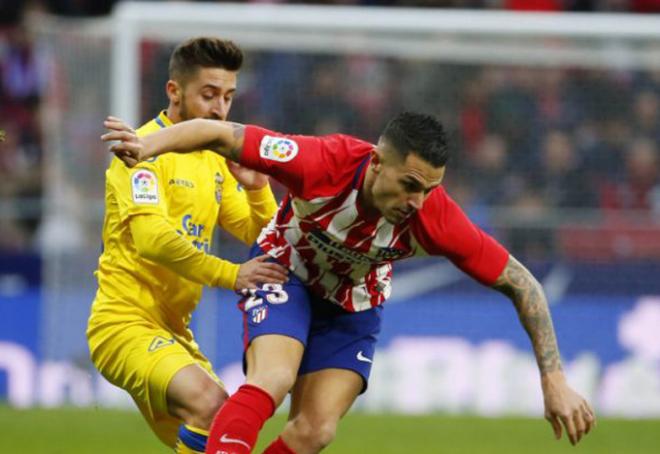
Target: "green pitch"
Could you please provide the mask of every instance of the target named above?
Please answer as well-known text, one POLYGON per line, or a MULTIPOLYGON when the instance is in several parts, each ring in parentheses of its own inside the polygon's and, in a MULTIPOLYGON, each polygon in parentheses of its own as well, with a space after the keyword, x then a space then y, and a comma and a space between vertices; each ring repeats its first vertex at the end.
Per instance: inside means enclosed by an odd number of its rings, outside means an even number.
MULTIPOLYGON (((441 453, 456 454, 507 453, 543 454, 547 453, 640 454, 660 452, 660 420, 629 421, 606 419, 600 420, 597 428, 575 449, 565 439, 555 442, 550 427, 544 420, 516 419, 491 419, 439 416, 410 417, 395 415, 372 415, 351 414, 341 423, 335 443, 324 452, 331 454, 378 454, 395 453, 436 454, 441 453)), ((71 409, 19 411, 0 406, 0 453, 63 454, 131 454, 164 454, 170 451, 161 446, 137 413, 90 409, 71 409)), ((266 425, 256 452, 260 453, 266 443, 273 438, 284 421, 284 417, 277 417, 266 425)))

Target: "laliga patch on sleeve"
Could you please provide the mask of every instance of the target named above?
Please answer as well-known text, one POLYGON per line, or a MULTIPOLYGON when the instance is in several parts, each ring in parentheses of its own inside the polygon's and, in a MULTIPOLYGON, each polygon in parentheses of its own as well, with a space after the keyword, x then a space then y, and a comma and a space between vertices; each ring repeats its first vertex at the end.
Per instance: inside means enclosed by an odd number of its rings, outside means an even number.
POLYGON ((287 162, 292 160, 298 153, 298 144, 293 140, 288 138, 269 136, 267 135, 262 138, 260 146, 260 156, 265 159, 281 162, 287 162))
POLYGON ((133 201, 137 204, 158 204, 159 200, 158 191, 158 184, 156 176, 154 173, 148 170, 141 169, 134 172, 131 177, 132 181, 132 191, 133 201))

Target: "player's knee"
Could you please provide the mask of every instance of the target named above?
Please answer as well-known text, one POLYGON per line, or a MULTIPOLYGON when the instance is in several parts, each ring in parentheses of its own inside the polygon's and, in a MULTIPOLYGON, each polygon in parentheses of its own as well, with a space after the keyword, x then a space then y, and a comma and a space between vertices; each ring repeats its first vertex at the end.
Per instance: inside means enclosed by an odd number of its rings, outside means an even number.
POLYGON ((248 377, 248 383, 258 387, 268 392, 275 401, 277 406, 278 406, 293 386, 297 377, 297 371, 291 370, 288 368, 280 367, 269 370, 268 373, 260 374, 248 377))
POLYGON ((313 421, 303 416, 299 416, 292 421, 291 428, 292 435, 297 439, 297 441, 311 451, 317 452, 329 445, 335 439, 337 425, 336 421, 313 421))
POLYGON ((337 426, 335 422, 328 422, 320 425, 317 429, 315 433, 315 437, 314 441, 319 448, 321 449, 329 445, 334 439, 336 434, 336 430, 337 426))
POLYGON ((186 423, 202 429, 207 429, 211 426, 214 416, 226 400, 228 396, 225 390, 214 383, 201 385, 195 391, 190 401, 190 412, 189 417, 183 419, 186 423))

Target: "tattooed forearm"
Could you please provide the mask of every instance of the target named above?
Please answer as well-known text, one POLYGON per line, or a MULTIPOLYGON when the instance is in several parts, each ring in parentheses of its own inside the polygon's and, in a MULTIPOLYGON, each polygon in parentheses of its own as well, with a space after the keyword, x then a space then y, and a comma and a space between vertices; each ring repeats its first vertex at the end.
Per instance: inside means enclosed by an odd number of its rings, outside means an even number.
POLYGON ((230 129, 224 126, 221 134, 217 139, 208 144, 208 149, 212 150, 221 155, 233 161, 239 162, 242 150, 244 139, 245 126, 239 123, 225 122, 225 125, 229 125, 230 129))
POLYGON ((561 364, 554 329, 544 293, 541 286, 529 271, 513 257, 509 256, 509 261, 503 272, 496 282, 493 287, 508 296, 513 302, 523 326, 531 339, 539 368, 542 373, 561 369, 561 364))
POLYGON ((232 124, 233 132, 233 145, 229 153, 229 158, 235 162, 239 162, 242 150, 244 140, 245 126, 241 124, 234 123, 232 124))

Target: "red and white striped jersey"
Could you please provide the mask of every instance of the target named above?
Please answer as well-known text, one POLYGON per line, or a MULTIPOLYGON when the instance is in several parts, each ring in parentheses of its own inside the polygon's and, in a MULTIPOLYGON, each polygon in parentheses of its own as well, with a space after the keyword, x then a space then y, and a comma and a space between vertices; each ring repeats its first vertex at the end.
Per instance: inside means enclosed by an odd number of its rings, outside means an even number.
POLYGON ((333 302, 350 311, 361 311, 382 304, 391 294, 392 261, 414 256, 427 255, 445 256, 466 273, 486 285, 494 283, 506 265, 508 253, 499 243, 472 223, 441 186, 433 190, 420 210, 401 224, 391 224, 381 216, 367 213, 361 205, 358 196, 374 145, 347 135, 311 136, 285 135, 254 126, 247 126, 240 163, 269 175, 287 187, 289 192, 283 200, 275 217, 262 232, 257 241, 262 249, 289 269, 304 282, 315 295, 333 302))

